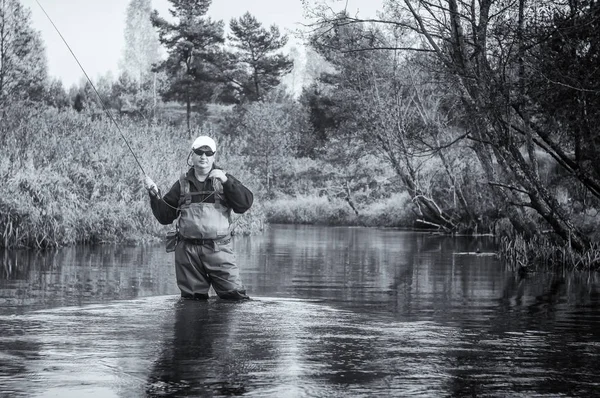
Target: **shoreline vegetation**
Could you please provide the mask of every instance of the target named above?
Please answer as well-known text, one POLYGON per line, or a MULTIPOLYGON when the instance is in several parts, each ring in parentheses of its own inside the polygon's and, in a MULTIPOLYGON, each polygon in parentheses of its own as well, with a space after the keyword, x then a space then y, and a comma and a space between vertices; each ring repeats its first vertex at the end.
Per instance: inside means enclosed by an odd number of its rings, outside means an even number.
POLYGON ((272 223, 284 223, 428 229, 439 234, 495 235, 501 258, 515 270, 600 269, 600 69, 599 2, 527 2, 471 4, 449 0, 447 8, 432 8, 425 0, 389 1, 380 16, 367 22, 320 4, 305 4, 312 21, 303 43, 292 48, 276 26, 266 28, 248 12, 228 22, 230 34, 225 35, 225 22, 208 19, 209 0, 174 2, 169 20, 153 11, 150 0, 130 0, 126 18, 124 57, 119 77, 100 76, 95 83, 83 80, 67 90, 48 76, 43 41, 19 0, 7 0, 0 12, 0 24, 7 29, 0 46, 0 248, 47 248, 81 243, 134 242, 161 239, 171 227, 161 226, 152 216, 141 177, 147 173, 165 193, 187 168, 186 156, 192 140, 200 134, 212 135, 218 143, 216 163, 248 186, 256 196, 253 208, 241 217, 235 216, 238 234, 258 234, 272 223), (106 115, 115 116, 119 130, 106 115))
MULTIPOLYGON (((151 241, 160 241, 173 226, 161 226, 152 216, 147 195, 141 180, 142 173, 112 122, 104 119, 92 120, 86 115, 75 112, 46 109, 26 118, 18 111, 13 114, 15 125, 2 131, 3 146, 0 150, 0 174, 4 182, 0 187, 0 247, 11 249, 43 249, 79 244, 140 244, 151 241)), ((232 150, 232 156, 226 153, 237 145, 225 136, 221 144, 223 154, 217 162, 255 191, 255 206, 244 215, 234 214, 235 234, 246 235, 259 234, 271 224, 307 224, 311 225, 381 227, 449 233, 438 228, 419 224, 417 209, 407 192, 398 192, 373 201, 357 199, 353 204, 343 195, 335 197, 319 194, 278 195, 268 198, 260 181, 247 166, 248 159, 232 150)), ((467 229, 451 232, 455 234, 496 236, 499 240, 498 255, 513 269, 523 271, 542 269, 593 269, 600 260, 600 245, 592 245, 588 251, 579 252, 566 245, 560 246, 541 235, 528 241, 506 226, 506 219, 492 220, 478 230, 467 229)), ((188 144, 199 132, 188 133, 176 126, 133 122, 125 118, 117 121, 146 172, 154 177, 162 191, 166 191, 182 172, 187 170, 185 155, 189 151, 188 144)))

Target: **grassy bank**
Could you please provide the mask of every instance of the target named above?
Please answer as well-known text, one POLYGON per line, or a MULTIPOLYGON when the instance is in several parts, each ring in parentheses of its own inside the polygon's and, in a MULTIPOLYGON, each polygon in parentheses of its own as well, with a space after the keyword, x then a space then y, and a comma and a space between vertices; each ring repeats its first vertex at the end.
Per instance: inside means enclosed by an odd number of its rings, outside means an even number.
POLYGON ((372 203, 366 204, 356 208, 359 214, 356 214, 350 205, 343 199, 311 195, 291 197, 282 197, 265 203, 266 218, 269 223, 331 225, 337 225, 381 227, 413 227, 417 216, 407 193, 400 194, 394 194, 388 198, 372 203))
MULTIPOLYGON (((57 112, 51 109, 33 114, 13 109, 2 121, 0 136, 0 228, 2 247, 51 247, 78 243, 137 242, 161 238, 169 227, 160 226, 152 215, 147 194, 142 183, 142 172, 113 124, 106 120, 91 121, 89 116, 72 112, 57 112)), ((137 125, 121 120, 119 125, 146 173, 152 177, 163 191, 168 190, 182 172, 187 171, 186 158, 191 138, 177 128, 166 126, 137 125)), ((238 221, 237 233, 250 233, 264 226, 264 215, 259 205, 238 221)), ((235 167, 227 170, 236 175, 235 167)))

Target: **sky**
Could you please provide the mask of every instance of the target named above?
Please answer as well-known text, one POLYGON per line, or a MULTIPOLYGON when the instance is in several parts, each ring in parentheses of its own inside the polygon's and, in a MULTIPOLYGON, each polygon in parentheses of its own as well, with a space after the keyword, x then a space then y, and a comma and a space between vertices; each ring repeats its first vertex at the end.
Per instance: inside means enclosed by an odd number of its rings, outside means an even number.
MULTIPOLYGON (((37 0, 48 14, 67 42, 89 76, 94 80, 110 72, 115 79, 119 73, 118 65, 123 53, 126 10, 129 0, 37 0)), ((306 22, 303 17, 304 13, 301 0, 213 0, 207 15, 216 20, 222 20, 227 24, 231 19, 240 17, 247 11, 256 17, 264 26, 277 25, 282 32, 292 32, 306 22)), ((20 0, 24 7, 30 9, 33 28, 40 33, 45 45, 48 70, 50 76, 61 80, 66 89, 84 79, 84 75, 73 56, 35 0, 20 0)), ((383 0, 328 0, 334 9, 343 9, 346 5, 348 12, 364 17, 375 16, 376 12, 382 8, 383 0)), ((152 5, 161 16, 168 17, 169 0, 152 0, 152 5)))

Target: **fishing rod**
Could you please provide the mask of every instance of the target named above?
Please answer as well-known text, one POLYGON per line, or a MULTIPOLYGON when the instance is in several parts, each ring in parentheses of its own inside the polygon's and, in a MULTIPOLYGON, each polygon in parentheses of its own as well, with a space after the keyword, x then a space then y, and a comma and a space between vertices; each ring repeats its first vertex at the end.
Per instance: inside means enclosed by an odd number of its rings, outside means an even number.
MULTIPOLYGON (((95 86, 68 43, 43 7, 38 0, 36 2, 48 19, 66 46, 77 63, 96 94, 103 109, 113 123, 116 127, 120 135, 145 177, 149 177, 145 171, 139 160, 122 131, 120 127, 106 106, 95 86)), ((178 211, 180 207, 175 207, 166 202, 164 198, 160 198, 166 205, 178 211)), ((237 219, 231 225, 238 221, 237 219)), ((156 185, 155 188, 157 190, 156 185)), ((158 191, 156 191, 157 195, 158 191)))
POLYGON ((66 46, 70 52, 84 74, 87 80, 96 94, 103 109, 113 123, 116 127, 119 133, 143 174, 148 177, 144 169, 139 160, 122 131, 120 127, 106 106, 95 86, 66 40, 63 36, 60 31, 55 24, 38 0, 36 2, 48 19, 66 46))

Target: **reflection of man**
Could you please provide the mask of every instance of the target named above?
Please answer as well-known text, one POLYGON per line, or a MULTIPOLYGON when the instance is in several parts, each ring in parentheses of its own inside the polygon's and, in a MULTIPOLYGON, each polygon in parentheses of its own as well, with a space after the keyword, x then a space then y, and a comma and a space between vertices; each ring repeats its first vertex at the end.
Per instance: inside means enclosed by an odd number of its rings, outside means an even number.
POLYGON ((177 281, 183 298, 206 299, 211 284, 219 297, 232 300, 248 299, 240 277, 231 242, 230 217, 232 209, 235 213, 243 213, 249 209, 253 202, 253 193, 236 179, 219 168, 215 164, 216 142, 208 136, 200 136, 194 141, 190 157, 192 166, 186 174, 182 175, 162 199, 156 185, 148 176, 145 180, 145 185, 150 194, 153 214, 161 224, 170 224, 178 217, 178 232, 180 239, 175 249, 175 261, 177 281))
POLYGON ((224 301, 216 302, 197 303, 184 300, 175 304, 175 319, 173 336, 172 340, 166 340, 160 357, 155 361, 149 377, 149 383, 146 387, 146 395, 166 397, 229 395, 239 395, 246 392, 244 387, 240 385, 237 377, 231 377, 228 372, 236 373, 236 369, 231 369, 239 361, 233 361, 233 365, 225 360, 232 355, 229 351, 231 347, 228 343, 228 335, 232 333, 231 328, 235 328, 235 324, 230 323, 231 313, 238 304, 224 301))

